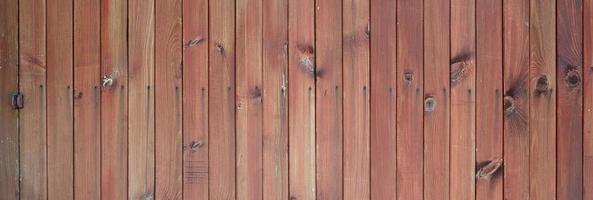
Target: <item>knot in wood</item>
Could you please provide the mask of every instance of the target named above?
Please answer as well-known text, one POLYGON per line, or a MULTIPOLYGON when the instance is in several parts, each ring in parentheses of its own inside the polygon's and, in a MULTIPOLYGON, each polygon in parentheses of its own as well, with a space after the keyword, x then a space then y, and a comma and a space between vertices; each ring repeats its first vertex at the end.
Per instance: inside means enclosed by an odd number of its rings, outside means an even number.
POLYGON ((433 112, 435 110, 436 106, 436 100, 434 96, 427 96, 425 99, 424 104, 424 108, 425 112, 433 112))
POLYGON ((107 74, 102 77, 102 85, 103 87, 107 87, 113 85, 114 79, 112 74, 107 74))
POLYGON ((505 96, 503 100, 503 104, 504 112, 506 115, 512 114, 515 110, 516 109, 515 105, 515 101, 513 97, 511 96, 505 96))
POLYGON ((546 95, 550 93, 551 91, 551 89, 549 87, 549 83, 548 79, 546 75, 541 75, 537 80, 536 84, 535 93, 537 95, 546 95))
POLYGON ((406 85, 410 85, 412 83, 413 79, 413 73, 408 71, 406 72, 404 72, 404 82, 406 85))
POLYGON ((221 44, 217 43, 215 46, 216 51, 220 54, 222 54, 224 50, 224 48, 221 44))
POLYGON ((580 85, 581 81, 581 79, 579 71, 575 69, 572 69, 568 71, 565 77, 565 81, 568 87, 570 88, 574 88, 580 85))
POLYGON ((501 158, 497 158, 492 160, 479 164, 478 169, 476 173, 476 177, 477 179, 488 180, 497 174, 497 171, 502 167, 503 163, 503 159, 501 158))

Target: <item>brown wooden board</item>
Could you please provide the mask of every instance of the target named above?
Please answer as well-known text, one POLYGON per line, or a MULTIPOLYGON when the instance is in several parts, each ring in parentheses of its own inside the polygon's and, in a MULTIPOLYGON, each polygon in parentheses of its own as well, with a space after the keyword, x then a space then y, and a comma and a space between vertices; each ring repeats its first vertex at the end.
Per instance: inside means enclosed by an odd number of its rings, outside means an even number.
POLYGON ((208 138, 208 48, 209 44, 208 25, 208 0, 200 0, 196 1, 183 1, 183 63, 184 67, 183 76, 183 183, 183 199, 208 199, 208 153, 209 149, 208 138))
POLYGON ((47 0, 47 7, 47 95, 47 165, 47 175, 48 199, 74 199, 74 155, 73 148, 74 137, 73 89, 73 1, 69 0, 47 0))
POLYGON ((182 199, 182 144, 182 126, 183 122, 182 115, 182 100, 183 96, 182 79, 182 21, 181 17, 182 5, 182 0, 167 1, 161 0, 156 0, 155 5, 155 107, 155 188, 155 195, 156 199, 182 199))
POLYGON ((400 0, 397 5, 397 77, 398 82, 397 87, 397 119, 396 123, 397 129, 397 160, 396 158, 397 166, 397 199, 421 199, 423 195, 423 155, 424 151, 423 146, 424 139, 423 132, 424 97, 423 92, 424 75, 423 66, 423 5, 422 1, 408 1, 400 0))
POLYGON ((343 178, 343 137, 342 124, 343 117, 342 112, 343 108, 342 99, 342 39, 342 0, 329 0, 327 1, 316 1, 316 26, 315 30, 317 50, 316 55, 316 61, 317 65, 316 74, 316 108, 316 149, 316 187, 318 199, 344 199, 342 186, 343 178))
POLYGON ((370 137, 370 167, 371 171, 370 178, 370 198, 379 200, 384 199, 396 199, 396 175, 397 170, 396 161, 396 140, 397 94, 396 89, 398 79, 397 68, 397 36, 396 31, 397 27, 394 23, 397 16, 396 12, 397 5, 396 1, 388 0, 371 0, 370 5, 370 28, 367 34, 370 34, 370 49, 371 53, 370 58, 370 123, 371 128, 370 137))
POLYGON ((235 168, 236 164, 235 113, 235 30, 235 0, 209 1, 210 11, 210 34, 209 53, 210 57, 209 62, 209 113, 209 147, 217 150, 209 151, 209 199, 236 199, 236 173, 235 168))
POLYGON ((584 121, 583 130, 583 195, 583 199, 588 200, 593 200, 593 171, 588 169, 593 169, 593 0, 583 0, 583 50, 584 56, 583 81, 583 123, 584 121))
MULTIPOLYGON (((424 100, 423 98, 424 106, 424 168, 423 172, 424 176, 424 199, 449 199, 450 166, 450 132, 450 92, 449 63, 451 46, 450 45, 450 18, 451 14, 449 8, 450 1, 446 0, 428 0, 424 2, 424 48, 423 52, 424 58, 424 100)), ((404 84, 408 84, 405 79, 404 73, 404 84)), ((471 78, 462 81, 471 81, 471 78)), ((467 77, 471 77, 471 74, 467 74, 467 77)), ((469 70, 466 72, 470 73, 473 71, 469 70)), ((471 28, 469 27, 458 27, 461 28, 471 28)))
POLYGON ((289 67, 288 65, 290 87, 288 91, 289 103, 289 194, 291 199, 315 199, 316 195, 316 147, 315 120, 316 108, 315 103, 316 97, 315 92, 315 77, 317 74, 315 63, 315 46, 314 17, 315 9, 314 0, 302 0, 289 2, 288 36, 289 42, 288 46, 289 58, 289 67))
POLYGON ((451 107, 450 148, 450 175, 451 179, 450 192, 450 198, 454 200, 466 200, 475 199, 475 164, 476 160, 475 147, 476 107, 475 96, 476 60, 475 11, 476 0, 451 0, 451 52, 450 69, 451 99, 450 103, 451 107))
POLYGON ((288 100, 287 95, 288 73, 287 69, 288 61, 287 43, 288 31, 288 0, 263 0, 263 58, 262 62, 263 66, 263 100, 263 137, 263 199, 267 200, 284 199, 288 198, 288 100))
POLYGON ((128 134, 128 97, 127 92, 128 86, 127 18, 127 1, 115 0, 101 0, 101 82, 102 86, 101 101, 101 187, 102 199, 125 199, 127 196, 127 181, 128 163, 127 159, 128 139, 127 132, 128 134))
POLYGON ((155 27, 154 4, 154 0, 128 0, 128 70, 129 74, 128 79, 128 107, 129 111, 128 122, 128 199, 154 199, 155 156, 154 141, 154 119, 155 121, 154 104, 154 39, 155 27))
POLYGON ((556 38, 557 60, 556 64, 557 84, 557 144, 556 148, 557 156, 557 178, 556 193, 557 199, 562 200, 582 199, 583 195, 583 153, 583 106, 583 92, 582 77, 583 73, 582 66, 583 62, 582 47, 583 38, 582 25, 582 6, 581 1, 569 0, 557 0, 556 23, 556 38))
POLYGON ((101 127, 100 121, 101 101, 100 64, 101 60, 100 43, 100 0, 77 0, 74 4, 74 97, 74 189, 75 199, 100 199, 101 197, 101 127))
POLYGON ((18 120, 19 115, 18 110, 13 108, 9 96, 18 92, 18 66, 19 62, 18 58, 19 14, 18 0, 6 0, 0 2, 0 93, 3 97, 0 100, 0 131, 0 160, 0 194, 3 194, 3 200, 14 200, 19 199, 19 143, 18 120))

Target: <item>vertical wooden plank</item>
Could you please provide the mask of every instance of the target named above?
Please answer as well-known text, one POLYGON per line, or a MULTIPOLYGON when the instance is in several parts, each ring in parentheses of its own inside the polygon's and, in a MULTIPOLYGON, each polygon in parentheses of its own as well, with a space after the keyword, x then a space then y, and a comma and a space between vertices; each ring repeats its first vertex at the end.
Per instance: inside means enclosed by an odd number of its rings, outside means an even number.
POLYGON ((556 8, 556 1, 552 0, 530 0, 530 39, 530 76, 529 74, 530 88, 529 92, 530 100, 529 104, 530 110, 530 128, 529 132, 530 136, 529 175, 530 188, 529 197, 533 199, 551 200, 556 199, 556 90, 556 35, 556 20, 555 16, 556 8))
POLYGON ((315 64, 314 5, 314 0, 289 1, 289 17, 288 21, 289 25, 289 43, 288 47, 289 55, 289 79, 290 83, 289 96, 289 175, 289 192, 290 198, 299 199, 315 199, 316 195, 316 171, 315 116, 315 101, 316 97, 315 92, 315 77, 317 73, 315 64))
POLYGON ((584 121, 583 130, 583 189, 584 187, 583 195, 583 199, 588 200, 593 200, 593 171, 586 169, 593 169, 593 0, 583 0, 583 29, 584 73, 584 83, 583 87, 584 95, 583 99, 584 103, 583 108, 583 123, 584 121))
POLYGON ((9 95, 18 92, 18 49, 19 39, 18 41, 19 13, 18 0, 6 0, 0 2, 0 93, 3 97, 0 100, 0 138, 0 181, 0 194, 4 194, 3 198, 7 200, 15 200, 19 198, 19 155, 18 110, 12 107, 9 95))
POLYGON ((127 84, 128 80, 127 35, 127 1, 123 0, 101 0, 101 68, 102 82, 101 105, 101 187, 102 199, 125 199, 127 196, 127 153, 128 145, 127 134, 128 130, 127 126, 128 117, 127 84))
POLYGON ((583 109, 582 66, 583 62, 582 49, 582 2, 579 0, 557 0, 556 22, 557 32, 557 84, 558 89, 557 106, 557 192, 557 198, 561 200, 568 199, 582 199, 583 191, 583 170, 582 166, 583 136, 583 117, 582 113, 583 109))
POLYGON ((47 122, 48 190, 48 199, 74 199, 74 179, 73 130, 74 126, 72 86, 73 84, 73 0, 49 0, 47 3, 47 67, 47 90, 48 94, 47 99, 47 112, 50 113, 47 117, 47 122))
POLYGON ((343 120, 344 136, 344 151, 343 170, 344 181, 343 185, 344 189, 344 199, 355 199, 357 200, 370 198, 370 96, 369 92, 370 70, 370 26, 369 22, 370 18, 370 6, 368 0, 345 0, 343 6, 343 15, 344 19, 343 34, 344 47, 343 50, 343 78, 344 90, 343 94, 344 112, 343 120))
POLYGON ((27 106, 20 110, 19 115, 19 125, 20 167, 20 199, 47 199, 46 138, 46 25, 46 4, 45 0, 19 1, 19 69, 20 67, 19 82, 20 90, 27 99, 27 106))
MULTIPOLYGON (((476 177, 476 200, 503 199, 503 170, 500 164, 504 164, 503 155, 503 107, 502 102, 503 74, 503 36, 502 32, 503 0, 478 0, 476 3, 476 36, 477 40, 476 53, 476 105, 476 169, 479 174, 476 177)), ((456 71, 455 75, 460 76, 464 75, 463 71, 456 71)))
POLYGON ((423 133, 423 93, 424 74, 423 67, 423 2, 414 0, 399 0, 397 6, 397 76, 401 83, 397 85, 397 150, 397 199, 421 199, 423 195, 423 144, 424 140, 423 133))
MULTIPOLYGON (((449 177, 450 157, 449 152, 450 136, 449 132, 450 128, 450 85, 449 70, 450 48, 450 1, 446 0, 426 0, 424 7, 424 57, 424 144, 424 195, 425 199, 449 199, 449 187, 450 175, 449 177)), ((468 70, 469 74, 474 70, 468 70)), ((462 81, 472 81, 470 79, 462 81)))
POLYGON ((208 25, 208 0, 194 0, 192 1, 183 1, 183 18, 184 22, 183 33, 183 62, 184 66, 183 81, 183 175, 183 199, 208 199, 208 153, 209 149, 208 138, 208 48, 209 44, 208 25))
POLYGON ((181 0, 168 1, 164 0, 157 0, 155 4, 155 14, 156 18, 155 25, 155 111, 155 153, 155 183, 156 189, 155 193, 156 199, 182 199, 182 123, 182 53, 181 55, 182 47, 182 7, 181 0))
POLYGON ((262 31, 262 0, 236 0, 236 50, 237 62, 236 87, 237 91, 236 96, 237 112, 236 126, 237 152, 236 168, 237 178, 237 199, 263 199, 262 150, 262 110, 262 31))
POLYGON ((451 123, 450 132, 451 136, 450 161, 451 193, 449 198, 453 199, 466 200, 475 199, 475 129, 476 125, 475 118, 476 113, 475 96, 475 78, 476 74, 475 57, 476 41, 475 30, 475 0, 451 0, 451 62, 450 70, 451 88, 451 123))
POLYGON ((210 57, 209 62, 209 111, 209 133, 210 147, 217 150, 209 151, 209 170, 210 174, 209 183, 209 195, 210 199, 236 199, 236 173, 235 168, 236 164, 235 135, 235 45, 234 35, 235 31, 235 0, 218 0, 216 1, 210 1, 210 36, 211 40, 209 53, 210 57))
POLYGON ((155 118, 154 107, 155 100, 154 93, 154 35, 155 31, 154 0, 129 0, 128 19, 128 55, 129 75, 128 79, 129 89, 128 107, 129 111, 128 120, 128 163, 128 199, 154 199, 155 160, 154 141, 155 131, 154 122, 155 118))
POLYGON ((74 167, 75 173, 74 182, 75 199, 101 199, 101 173, 100 120, 100 22, 100 0, 76 0, 74 4, 74 104, 74 167))
POLYGON ((529 110, 529 84, 528 80, 529 76, 529 0, 521 0, 519 1, 504 1, 503 4, 503 45, 504 51, 503 55, 504 91, 503 103, 504 119, 504 196, 505 199, 529 199, 529 120, 528 116, 529 110))
POLYGON ((369 32, 372 36, 370 39, 371 54, 370 61, 370 83, 372 87, 370 88, 371 102, 370 107, 371 133, 371 149, 370 164, 371 172, 370 177, 371 181, 370 188, 371 199, 396 199, 396 174, 397 170, 396 162, 397 158, 396 149, 396 107, 397 109, 396 89, 398 77, 397 70, 397 37, 396 33, 397 27, 394 23, 396 19, 397 2, 392 0, 371 0, 370 23, 372 26, 369 32))
POLYGON ((263 181, 264 193, 263 199, 267 200, 284 199, 288 198, 288 100, 287 96, 288 62, 287 42, 288 32, 288 0, 263 0, 263 97, 265 100, 263 103, 263 119, 264 123, 263 128, 263 181))

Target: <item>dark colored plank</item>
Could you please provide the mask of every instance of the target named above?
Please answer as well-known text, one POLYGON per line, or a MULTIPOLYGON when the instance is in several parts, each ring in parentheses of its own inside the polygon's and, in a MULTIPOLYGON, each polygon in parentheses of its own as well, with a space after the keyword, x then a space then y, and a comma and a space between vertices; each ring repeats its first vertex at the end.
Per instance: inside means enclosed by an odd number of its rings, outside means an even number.
POLYGON ((183 62, 184 66, 183 79, 183 155, 183 199, 208 199, 208 153, 209 149, 208 138, 208 48, 209 44, 208 25, 208 0, 199 0, 195 1, 183 1, 183 62))
MULTIPOLYGON (((451 141, 449 132, 450 126, 449 118, 451 111, 449 100, 450 96, 449 60, 450 54, 450 18, 451 14, 449 8, 450 1, 446 0, 428 0, 424 2, 424 48, 423 52, 424 58, 424 97, 425 101, 424 118, 424 198, 429 199, 448 199, 450 193, 449 188, 450 174, 449 146, 451 141)), ((463 81, 472 81, 470 79, 463 81)))
POLYGON ((583 99, 584 103, 583 108, 583 155, 583 199, 588 200, 593 200, 593 171, 588 169, 593 169, 593 0, 583 0, 583 45, 584 61, 583 76, 584 82, 583 87, 584 95, 583 99))
POLYGON ((289 198, 300 199, 315 199, 316 195, 316 170, 315 115, 316 111, 315 101, 316 97, 315 92, 315 77, 317 74, 315 63, 315 46, 314 17, 315 9, 314 0, 289 1, 289 31, 288 36, 289 42, 288 46, 289 56, 289 79, 290 83, 289 88, 289 155, 289 198))
POLYGON ((399 0, 397 6, 397 75, 400 84, 397 84, 397 151, 397 199, 421 199, 423 195, 423 156, 424 150, 422 145, 424 140, 423 131, 423 104, 424 100, 423 93, 424 72, 423 67, 423 5, 422 1, 407 0, 399 0))
POLYGON ((218 1, 210 1, 210 22, 209 67, 209 133, 210 147, 216 150, 209 151, 209 195, 210 199, 236 199, 236 175, 235 170, 236 162, 235 103, 235 42, 234 38, 235 28, 235 0, 220 0, 218 1))
POLYGON ((8 200, 14 200, 19 199, 19 155, 18 110, 12 107, 9 95, 14 94, 18 91, 18 53, 19 17, 18 13, 19 9, 18 4, 18 0, 5 0, 0 2, 0 95, 3 95, 0 99, 0 137, 0 181, 0 194, 3 194, 3 199, 8 200))
POLYGON ((263 96, 264 100, 263 111, 263 184, 264 194, 263 199, 267 200, 284 199, 288 198, 288 100, 287 95, 288 73, 287 69, 288 63, 287 41, 288 33, 288 17, 287 13, 288 5, 288 0, 263 0, 263 7, 263 96))
POLYGON ((154 5, 154 0, 128 0, 128 70, 129 74, 128 81, 129 88, 128 97, 128 107, 129 111, 128 120, 128 189, 128 199, 154 199, 155 156, 154 145, 154 121, 155 117, 154 108, 154 39, 155 26, 154 5))
POLYGON ((583 159, 582 155, 583 151, 583 103, 582 66, 583 62, 582 47, 583 38, 582 31, 582 5, 580 0, 558 0, 556 13, 557 55, 556 71, 557 75, 557 145, 556 149, 557 155, 557 194, 556 192, 557 199, 562 200, 582 199, 583 195, 583 159))

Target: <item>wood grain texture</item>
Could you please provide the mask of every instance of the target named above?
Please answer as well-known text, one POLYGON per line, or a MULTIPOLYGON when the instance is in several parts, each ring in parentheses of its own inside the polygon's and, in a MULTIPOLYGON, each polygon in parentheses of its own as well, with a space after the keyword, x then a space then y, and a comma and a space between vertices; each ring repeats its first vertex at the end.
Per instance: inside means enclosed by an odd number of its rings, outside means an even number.
POLYGON ((208 25, 208 0, 200 0, 196 1, 183 1, 183 63, 184 67, 183 76, 183 170, 183 199, 208 199, 208 153, 209 149, 208 138, 208 61, 209 32, 208 25))
POLYGON ((552 200, 556 199, 556 90, 556 48, 555 1, 551 0, 531 0, 530 7, 530 56, 529 94, 530 98, 529 106, 530 110, 530 130, 529 180, 530 184, 529 197, 532 199, 552 200))
POLYGON ((155 27, 154 4, 154 0, 128 0, 128 70, 129 74, 128 79, 128 107, 129 111, 128 120, 128 141, 133 141, 128 147, 128 199, 154 199, 155 179, 155 149, 154 145, 155 129, 154 124, 155 116, 154 109, 155 105, 154 88, 154 39, 155 27))
POLYGON ((236 97, 237 105, 236 138, 237 158, 236 163, 237 183, 237 199, 263 199, 262 152, 262 135, 263 113, 262 104, 263 100, 262 89, 262 0, 238 0, 236 3, 236 55, 237 63, 236 86, 237 90, 236 97))
POLYGON ((127 196, 127 181, 128 163, 127 158, 128 140, 128 97, 127 93, 128 83, 127 20, 127 1, 115 0, 101 0, 101 76, 102 80, 101 107, 101 187, 102 199, 125 199, 127 196))
POLYGON ((316 151, 315 116, 316 110, 315 101, 316 97, 315 84, 315 77, 317 73, 315 62, 315 56, 316 52, 315 47, 314 17, 315 9, 314 0, 289 1, 288 38, 289 40, 288 50, 289 54, 289 75, 290 87, 288 92, 289 96, 289 189, 289 198, 296 199, 316 199, 316 151))
POLYGON ((0 2, 0 95, 4 96, 0 101, 0 139, 0 181, 0 194, 3 194, 2 200, 19 200, 19 137, 18 122, 19 112, 11 106, 11 99, 7 98, 10 94, 14 94, 19 91, 18 84, 18 75, 19 53, 18 49, 19 41, 19 13, 18 0, 6 0, 0 2))
POLYGON ((582 20, 582 5, 580 0, 557 0, 556 24, 556 38, 557 60, 556 65, 557 83, 557 138, 556 142, 557 161, 556 167, 557 172, 556 193, 557 199, 561 200, 576 199, 582 199, 583 195, 583 153, 583 106, 583 87, 582 82, 583 68, 582 41, 583 43, 582 20))
POLYGON ((424 72, 424 155, 424 168, 423 172, 424 190, 424 199, 449 199, 450 165, 450 121, 449 117, 451 112, 450 103, 450 84, 449 61, 451 47, 449 39, 450 37, 450 18, 451 14, 449 8, 450 1, 446 0, 428 0, 424 2, 424 48, 423 52, 424 72), (434 102, 430 105, 431 98, 434 102))
POLYGON ((263 0, 263 73, 263 96, 264 100, 263 105, 263 180, 264 194, 263 199, 268 200, 283 199, 288 198, 288 107, 287 89, 288 85, 288 54, 287 50, 288 40, 288 0, 263 0))
POLYGON ((327 1, 316 1, 316 27, 315 32, 317 49, 316 56, 317 69, 316 86, 316 130, 316 181, 317 199, 344 199, 343 180, 343 132, 343 109, 342 56, 342 40, 342 19, 342 0, 329 0, 327 1))
POLYGON ((396 147, 397 87, 398 76, 397 71, 397 27, 393 23, 396 19, 397 2, 390 0, 370 0, 370 7, 370 41, 371 52, 370 59, 370 118, 371 122, 370 143, 370 167, 371 171, 370 178, 370 199, 396 199, 396 192, 397 168, 396 164, 397 156, 396 147))
POLYGON ((183 169, 182 162, 182 131, 183 127, 182 104, 183 91, 182 82, 182 18, 181 20, 182 2, 179 0, 170 1, 160 0, 156 0, 155 5, 155 98, 155 144, 155 195, 156 199, 182 199, 182 173, 183 169))
POLYGON ((216 151, 209 151, 209 199, 236 199, 236 170, 235 172, 236 161, 235 104, 235 64, 235 9, 235 0, 221 0, 219 1, 209 1, 210 13, 209 76, 209 133, 210 147, 216 149, 216 151))
POLYGON ((588 200, 593 200, 593 171, 587 169, 593 169, 593 1, 589 0, 583 0, 583 51, 584 59, 583 78, 584 82, 583 87, 583 102, 584 100, 583 109, 583 175, 583 199, 588 200))
POLYGON ((451 78, 451 99, 450 103, 451 107, 450 148, 450 175, 451 179, 450 192, 450 199, 463 200, 468 200, 475 199, 475 151, 476 105, 475 88, 476 68, 475 61, 476 57, 475 14, 475 0, 451 0, 451 66, 450 70, 451 78))
POLYGON ((91 199, 95 200, 101 198, 101 126, 100 121, 101 101, 100 64, 101 60, 100 53, 100 0, 78 0, 74 2, 74 118, 74 181, 75 199, 91 199))
POLYGON ((47 94, 47 153, 48 199, 74 199, 74 137, 73 84, 73 1, 69 0, 47 0, 47 7, 47 94))
POLYGON ((418 1, 403 0, 398 2, 397 7, 397 75, 398 79, 397 90, 397 119, 396 123, 397 129, 397 160, 396 158, 397 166, 397 199, 421 199, 423 195, 423 155, 424 151, 423 146, 424 141, 423 132, 423 104, 424 100, 423 89, 424 78, 423 63, 423 1, 418 1))

